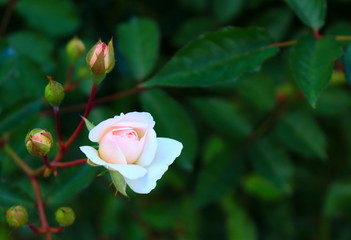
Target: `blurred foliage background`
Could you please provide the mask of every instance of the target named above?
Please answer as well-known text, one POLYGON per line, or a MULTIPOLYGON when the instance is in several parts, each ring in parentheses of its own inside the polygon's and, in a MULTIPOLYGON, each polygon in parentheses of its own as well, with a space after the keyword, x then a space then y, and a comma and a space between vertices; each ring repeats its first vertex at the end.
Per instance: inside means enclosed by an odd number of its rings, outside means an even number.
MULTIPOLYGON (((328 87, 321 93, 316 109, 312 108, 293 79, 295 62, 303 57, 309 44, 283 48, 270 48, 246 58, 245 54, 235 59, 236 54, 258 46, 298 39, 302 36, 313 36, 312 32, 286 2, 281 0, 179 0, 173 1, 151 0, 75 0, 20 0, 8 2, 15 3, 7 29, 2 28, 0 43, 0 134, 8 136, 10 144, 31 167, 41 166, 41 161, 28 155, 24 146, 24 138, 29 129, 36 127, 45 128, 55 134, 54 121, 48 105, 42 98, 47 74, 63 84, 69 71, 69 65, 64 46, 74 36, 79 36, 89 49, 100 37, 105 42, 114 37, 117 65, 100 86, 97 99, 123 91, 144 82, 145 91, 119 99, 114 99, 96 105, 89 119, 95 123, 123 112, 148 111, 155 117, 157 136, 175 138, 185 145, 182 154, 159 181, 157 187, 149 195, 138 195, 129 191, 130 198, 115 195, 108 176, 96 177, 104 169, 82 166, 59 170, 57 177, 42 178, 40 182, 50 224, 55 226, 54 213, 59 206, 70 206, 76 211, 77 221, 53 239, 176 239, 183 240, 200 239, 263 240, 288 239, 351 239, 351 103, 350 88, 342 69, 347 73, 351 57, 347 42, 340 43, 346 55, 338 60, 330 78, 329 67, 317 61, 326 58, 331 63, 341 55, 326 42, 321 54, 316 55, 317 69, 311 74, 318 79, 326 79, 328 87), (207 61, 221 60, 227 54, 233 54, 230 64, 196 73, 189 71, 207 61), (184 63, 177 59, 202 44, 195 56, 184 63), (227 38, 238 36, 242 39, 227 49, 227 38), (225 52, 208 43, 209 39, 222 42, 225 52), (160 70, 182 46, 168 69, 160 70), (177 79, 169 78, 175 67, 181 72, 177 79), (238 27, 243 30, 220 30, 226 26, 238 27), (201 34, 218 31, 214 34, 201 34)), ((0 150, 0 213, 15 204, 23 204, 29 211, 30 222, 39 224, 33 193, 27 177, 4 152, 0 150)), ((351 0, 327 0, 326 16, 314 16, 324 1, 312 0, 317 4, 306 11, 312 17, 323 36, 351 35, 350 9, 351 0)), ((78 123, 83 110, 78 104, 86 102, 91 85, 84 57, 75 66, 74 79, 81 82, 77 89, 67 93, 61 109, 63 136, 68 137, 78 123)), ((0 239, 39 239, 26 226, 16 229, 8 228, 3 214, 0 218, 0 239)), ((89 143, 85 128, 65 158, 67 161, 84 157, 77 147, 89 143)), ((7 0, 0 0, 0 11, 3 19, 8 8, 7 0)), ((302 89, 311 101, 312 90, 302 89)))

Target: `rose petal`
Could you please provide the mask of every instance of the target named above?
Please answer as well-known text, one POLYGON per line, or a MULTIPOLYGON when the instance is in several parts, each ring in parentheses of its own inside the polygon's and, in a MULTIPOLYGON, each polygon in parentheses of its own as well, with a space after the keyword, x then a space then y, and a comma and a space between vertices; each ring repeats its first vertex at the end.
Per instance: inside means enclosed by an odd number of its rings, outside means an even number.
POLYGON ((156 153, 155 158, 149 167, 147 167, 147 172, 145 176, 134 180, 126 178, 126 181, 130 188, 135 192, 143 194, 147 194, 156 187, 156 181, 161 178, 163 174, 167 171, 169 165, 172 164, 175 158, 179 156, 183 147, 182 143, 172 139, 166 138, 157 138, 158 145, 156 153))
POLYGON ((104 166, 105 167, 109 169, 112 169, 117 171, 126 178, 131 179, 137 179, 143 177, 146 173, 146 169, 143 167, 138 165, 126 164, 110 164, 103 161, 99 156, 97 150, 92 147, 88 146, 81 146, 80 149, 87 157, 90 161, 98 165, 104 166))
POLYGON ((121 116, 121 121, 126 122, 136 122, 146 124, 148 125, 148 128, 153 128, 155 124, 153 118, 150 113, 146 112, 131 112, 121 116))
POLYGON ((89 133, 89 139, 93 142, 99 142, 108 129, 115 124, 117 124, 119 121, 120 116, 115 116, 114 118, 110 118, 101 122, 92 129, 91 130, 89 133))
POLYGON ((138 164, 144 167, 146 167, 151 164, 155 156, 157 148, 157 143, 156 132, 152 129, 147 132, 144 142, 145 142, 144 148, 142 154, 139 159, 137 163, 138 164))

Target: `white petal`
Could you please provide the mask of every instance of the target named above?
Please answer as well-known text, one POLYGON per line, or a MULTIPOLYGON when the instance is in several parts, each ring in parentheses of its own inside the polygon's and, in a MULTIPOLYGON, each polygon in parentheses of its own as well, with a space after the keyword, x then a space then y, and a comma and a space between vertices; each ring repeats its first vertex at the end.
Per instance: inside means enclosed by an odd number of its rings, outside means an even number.
POLYGON ((110 164, 102 160, 99 156, 97 150, 92 147, 88 146, 84 146, 80 147, 80 149, 87 157, 90 161, 98 165, 100 165, 105 167, 109 169, 112 169, 117 171, 126 178, 131 179, 135 179, 143 177, 146 173, 147 170, 143 167, 138 165, 130 164, 110 164))
POLYGON ((147 124, 148 126, 148 128, 153 128, 155 124, 153 118, 150 113, 146 112, 131 112, 126 114, 122 116, 121 117, 121 121, 131 122, 135 122, 147 124))
POLYGON ((147 194, 156 187, 156 181, 161 178, 163 174, 167 171, 169 165, 172 164, 175 158, 179 156, 183 147, 182 143, 172 139, 166 138, 157 138, 158 144, 156 153, 155 158, 149 167, 147 167, 147 172, 144 177, 133 180, 126 178, 126 182, 133 191, 138 193, 147 194))
POLYGON ((137 163, 139 165, 146 167, 151 164, 151 163, 155 157, 157 146, 158 140, 157 142, 156 132, 152 129, 150 129, 145 137, 145 143, 142 154, 141 155, 137 163))
POLYGON ((105 166, 107 163, 100 158, 97 150, 92 147, 88 146, 81 146, 80 149, 86 156, 89 160, 95 164, 105 166))
POLYGON ((92 129, 89 133, 89 139, 93 142, 99 142, 104 134, 105 134, 107 130, 115 124, 119 122, 120 117, 118 116, 113 117, 115 118, 110 118, 101 122, 92 129))

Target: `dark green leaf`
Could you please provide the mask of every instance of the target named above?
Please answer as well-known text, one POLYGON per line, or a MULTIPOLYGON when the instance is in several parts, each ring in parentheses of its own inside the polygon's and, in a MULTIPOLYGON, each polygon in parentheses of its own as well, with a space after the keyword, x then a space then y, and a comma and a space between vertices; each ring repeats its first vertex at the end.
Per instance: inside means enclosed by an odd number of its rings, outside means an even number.
POLYGON ((191 99, 193 104, 203 120, 207 123, 213 128, 221 133, 234 139, 242 138, 249 135, 251 131, 251 127, 247 120, 241 114, 238 108, 235 104, 221 99, 213 98, 199 98, 195 99, 191 99))
POLYGON ((263 177, 269 182, 283 192, 288 193, 291 191, 290 182, 292 178, 294 172, 294 168, 292 163, 289 157, 284 150, 267 139, 263 139, 253 145, 249 153, 250 159, 253 165, 256 172, 263 177))
POLYGON ((311 37, 300 38, 297 43, 291 50, 291 54, 290 65, 293 77, 298 86, 299 86, 307 98, 311 105, 315 109, 317 100, 321 92, 328 84, 331 78, 334 61, 342 54, 342 50, 338 43, 335 39, 327 37, 317 40, 311 37))
POLYGON ((34 33, 29 31, 23 31, 19 32, 16 32, 12 34, 7 38, 11 46, 19 53, 24 55, 33 60, 39 64, 47 71, 52 71, 53 65, 53 61, 51 56, 53 51, 54 46, 52 41, 45 37, 39 34, 34 33))
POLYGON ((319 115, 334 117, 344 113, 349 110, 349 108, 351 105, 351 97, 349 93, 349 92, 342 88, 330 87, 327 92, 326 90, 322 95, 319 100, 319 106, 316 110, 316 113, 319 115))
POLYGON ((42 101, 35 101, 27 99, 13 103, 12 105, 8 106, 4 109, 0 109, 0 133, 4 133, 5 131, 9 131, 13 129, 13 128, 17 128, 21 125, 29 121, 34 118, 38 114, 40 110, 42 105, 42 101))
POLYGON ((250 218, 245 209, 237 203, 235 198, 230 197, 226 197, 221 201, 221 205, 227 215, 228 219, 227 218, 228 238, 230 240, 254 240, 258 239, 256 228, 253 222, 250 218))
POLYGON ((245 1, 243 0, 212 0, 212 5, 213 3, 212 9, 215 17, 218 22, 226 22, 230 20, 236 16, 240 11, 243 6, 245 1))
POLYGON ((160 35, 157 23, 152 20, 144 18, 132 18, 131 20, 118 26, 117 30, 119 47, 121 51, 125 56, 129 65, 131 72, 135 79, 141 80, 148 76, 153 69, 157 60, 160 40, 160 35))
POLYGON ((181 49, 151 80, 143 84, 144 88, 158 85, 165 86, 205 86, 216 83, 234 80, 244 73, 256 70, 263 62, 277 53, 278 49, 269 45, 273 42, 268 34, 262 30, 254 28, 248 29, 243 29, 228 27, 215 32, 204 34, 181 49))
POLYGON ((250 103, 259 109, 264 111, 271 110, 275 105, 275 96, 273 88, 273 84, 272 80, 268 77, 264 75, 260 74, 249 74, 248 76, 244 76, 237 81, 236 86, 237 91, 241 98, 246 101, 250 103))
POLYGON ((3 180, 0 180, 0 212, 3 213, 8 208, 15 205, 22 205, 26 207, 30 206, 35 202, 28 195, 19 188, 15 186, 10 183, 3 180))
POLYGON ((79 24, 79 20, 77 16, 73 5, 71 1, 63 0, 22 0, 18 2, 16 10, 24 17, 27 23, 31 26, 39 29, 47 33, 55 36, 68 34, 72 32, 77 28, 79 24))
POLYGON ((81 191, 91 183, 95 176, 95 168, 88 165, 80 166, 78 170, 77 168, 72 169, 64 174, 58 176, 57 184, 54 186, 53 191, 48 197, 48 202, 55 204, 65 201, 72 197, 81 191))
POLYGON ((194 158, 196 153, 197 143, 197 138, 194 125, 188 115, 184 110, 181 105, 171 98, 164 92, 160 90, 149 90, 141 93, 141 101, 144 110, 150 112, 153 116, 156 123, 155 128, 158 136, 172 138, 182 142, 184 147, 181 154, 176 162, 177 162, 187 169, 192 169, 194 158))
POLYGON ((343 60, 343 64, 345 73, 346 79, 349 84, 351 84, 351 43, 346 49, 345 53, 342 59, 343 60))
POLYGON ((349 215, 351 212, 351 204, 350 206, 351 198, 351 183, 350 181, 347 181, 343 182, 334 182, 330 187, 326 195, 323 212, 325 216, 332 217, 338 217, 344 215, 349 215))
POLYGON ((203 206, 211 202, 216 200, 221 197, 229 191, 236 184, 242 179, 244 172, 244 164, 243 159, 239 158, 234 158, 233 154, 228 149, 219 153, 214 156, 210 163, 203 167, 200 172, 195 192, 195 201, 198 206, 203 206))
POLYGON ((13 76, 15 73, 16 69, 16 64, 18 60, 18 56, 17 52, 4 41, 0 41, 0 86, 5 82, 10 81, 10 80, 13 76))
POLYGON ((119 172, 115 171, 109 171, 112 182, 114 185, 117 191, 118 192, 119 192, 123 195, 127 197, 129 197, 128 196, 126 192, 126 182, 124 178, 119 172))
POLYGON ((295 12, 303 23, 310 27, 315 29, 319 29, 323 26, 326 13, 327 6, 326 4, 326 0, 285 0, 295 12))
POLYGON ((277 136, 279 140, 284 144, 291 150, 300 154, 307 157, 317 157, 323 159, 327 158, 326 151, 327 144, 326 139, 327 139, 324 133, 315 120, 311 117, 305 114, 299 113, 290 113, 286 114, 278 124, 275 131, 277 136))
POLYGON ((259 175, 255 174, 250 174, 245 180, 244 186, 246 191, 251 194, 265 201, 273 201, 281 198, 284 194, 282 191, 275 186, 259 175))

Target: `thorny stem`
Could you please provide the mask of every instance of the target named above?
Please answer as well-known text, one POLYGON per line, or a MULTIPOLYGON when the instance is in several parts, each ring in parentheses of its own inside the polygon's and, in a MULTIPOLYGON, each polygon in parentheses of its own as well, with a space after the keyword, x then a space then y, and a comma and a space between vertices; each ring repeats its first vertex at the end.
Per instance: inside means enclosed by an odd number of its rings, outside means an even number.
POLYGON ((12 14, 14 8, 17 2, 16 0, 9 0, 7 1, 7 5, 5 11, 5 12, 2 18, 0 28, 0 38, 4 37, 6 31, 12 14))

